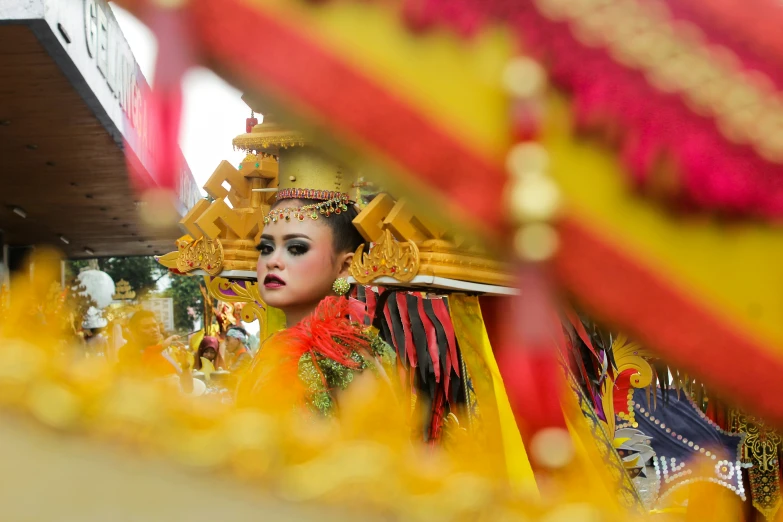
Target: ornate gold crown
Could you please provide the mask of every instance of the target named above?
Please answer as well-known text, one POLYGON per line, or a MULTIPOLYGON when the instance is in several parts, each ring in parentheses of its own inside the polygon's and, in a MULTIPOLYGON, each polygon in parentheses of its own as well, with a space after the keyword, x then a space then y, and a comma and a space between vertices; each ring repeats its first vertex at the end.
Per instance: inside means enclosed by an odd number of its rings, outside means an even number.
POLYGON ((264 225, 281 220, 297 219, 302 222, 305 218, 316 219, 347 211, 351 200, 351 193, 357 180, 356 173, 347 169, 323 153, 310 147, 305 146, 292 149, 280 150, 279 188, 276 196, 277 200, 292 199, 317 200, 319 202, 297 207, 285 207, 271 210, 264 220, 264 225))
POLYGON ((200 237, 184 246, 179 252, 177 263, 177 269, 182 273, 201 268, 210 275, 218 275, 222 269, 224 258, 224 251, 221 242, 217 239, 213 240, 206 237, 200 237))
POLYGON ((359 284, 368 284, 378 277, 389 276, 403 283, 410 282, 418 273, 420 269, 420 260, 419 251, 415 243, 411 241, 399 242, 392 237, 391 231, 387 229, 368 252, 364 252, 365 245, 361 245, 356 251, 353 263, 350 268, 351 274, 359 284))

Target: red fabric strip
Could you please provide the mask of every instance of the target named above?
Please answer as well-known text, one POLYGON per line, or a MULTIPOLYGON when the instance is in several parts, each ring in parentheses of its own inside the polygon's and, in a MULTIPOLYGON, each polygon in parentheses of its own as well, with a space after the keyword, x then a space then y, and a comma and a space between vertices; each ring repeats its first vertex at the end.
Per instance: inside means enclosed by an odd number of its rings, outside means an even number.
POLYGON ((432 302, 434 312, 445 331, 448 343, 449 365, 455 372, 458 377, 460 375, 459 359, 457 353, 456 340, 452 321, 443 299, 433 299, 432 302))
POLYGON ((371 287, 367 286, 365 289, 367 311, 371 321, 375 318, 375 312, 377 297, 371 287))
POLYGON ((423 305, 423 299, 420 294, 416 294, 418 311, 427 337, 428 351, 431 357, 433 364, 436 382, 440 384, 440 364, 437 341, 437 334, 434 326, 425 312, 423 305))
POLYGON ((398 291, 395 295, 397 303, 401 321, 404 333, 405 347, 406 354, 411 367, 414 368, 418 366, 418 361, 410 325, 410 319, 407 306, 406 294, 398 291))
POLYGON ((436 393, 433 403, 431 415, 430 434, 429 444, 434 446, 440 441, 442 433, 442 429, 445 418, 445 391, 442 387, 438 387, 436 393))
POLYGON ((586 345, 593 355, 598 359, 598 355, 594 348, 590 337, 587 333, 582 322, 572 308, 566 306, 565 312, 569 321, 581 339, 586 345))

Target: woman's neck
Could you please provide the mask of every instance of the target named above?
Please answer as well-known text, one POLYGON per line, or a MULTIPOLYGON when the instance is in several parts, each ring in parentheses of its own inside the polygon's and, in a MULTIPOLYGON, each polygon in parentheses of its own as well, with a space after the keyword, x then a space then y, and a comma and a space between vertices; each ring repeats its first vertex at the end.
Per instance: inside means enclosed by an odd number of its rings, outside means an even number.
POLYGON ((312 314, 324 299, 335 296, 335 294, 328 294, 318 301, 317 302, 290 308, 283 310, 286 318, 286 329, 297 325, 304 319, 312 314))
POLYGON ((317 302, 315 305, 302 306, 296 308, 284 310, 284 312, 286 319, 286 328, 289 328, 295 326, 300 323, 303 319, 312 314, 317 306, 317 302))

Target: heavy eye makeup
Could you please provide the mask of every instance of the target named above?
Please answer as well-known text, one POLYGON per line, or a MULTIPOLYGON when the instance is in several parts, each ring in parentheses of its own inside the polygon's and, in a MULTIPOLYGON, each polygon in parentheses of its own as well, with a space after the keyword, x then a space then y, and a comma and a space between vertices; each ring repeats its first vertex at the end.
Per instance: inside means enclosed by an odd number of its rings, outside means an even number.
MULTIPOLYGON (((290 235, 283 238, 285 247, 288 253, 293 256, 298 256, 303 255, 310 250, 310 244, 305 240, 306 236, 302 235, 290 235)), ((260 242, 256 247, 261 256, 267 256, 273 253, 275 249, 275 241, 270 237, 263 236, 260 242)))
POLYGON ((261 256, 266 256, 271 254, 274 250, 274 242, 266 239, 262 239, 256 247, 259 252, 261 256))
POLYGON ((308 252, 310 248, 309 244, 303 241, 299 240, 294 240, 286 243, 286 247, 288 251, 291 255, 296 256, 302 255, 308 252))

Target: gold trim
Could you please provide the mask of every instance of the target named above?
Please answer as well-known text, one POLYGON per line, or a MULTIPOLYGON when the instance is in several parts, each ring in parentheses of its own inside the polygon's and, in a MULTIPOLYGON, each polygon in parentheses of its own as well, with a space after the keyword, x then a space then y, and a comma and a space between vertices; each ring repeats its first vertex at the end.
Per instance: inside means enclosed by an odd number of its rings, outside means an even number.
POLYGON ((179 257, 179 251, 174 251, 160 256, 156 256, 156 261, 168 269, 177 269, 177 261, 179 257))
POLYGON ((420 266, 419 273, 433 276, 484 284, 502 286, 513 286, 514 279, 509 269, 504 263, 492 260, 482 256, 467 254, 456 249, 452 252, 436 252, 428 251, 422 246, 419 250, 420 266))
POLYGON ((303 136, 295 133, 286 132, 279 134, 257 134, 251 133, 238 136, 231 141, 234 148, 248 152, 255 151, 262 151, 271 147, 280 147, 284 148, 300 146, 304 146, 306 143, 303 136))
POLYGON ((357 249, 350 268, 351 274, 358 283, 366 285, 378 277, 387 276, 392 277, 401 282, 409 282, 418 274, 420 266, 419 249, 413 241, 396 242, 388 228, 378 242, 374 243, 367 253, 364 253, 364 243, 357 249))

